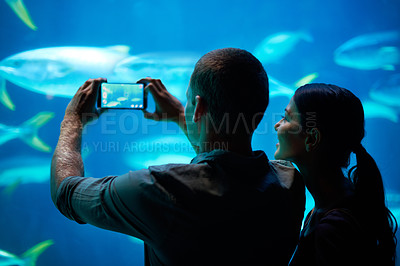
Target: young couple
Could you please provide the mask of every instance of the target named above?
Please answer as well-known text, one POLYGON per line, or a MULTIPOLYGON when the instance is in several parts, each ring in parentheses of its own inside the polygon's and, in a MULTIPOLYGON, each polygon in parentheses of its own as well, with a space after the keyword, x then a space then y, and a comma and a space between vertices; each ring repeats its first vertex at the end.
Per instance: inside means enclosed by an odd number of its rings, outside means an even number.
POLYGON ((275 154, 276 160, 269 160, 263 151, 252 151, 251 142, 253 133, 263 116, 269 102, 268 79, 262 64, 247 51, 231 48, 210 51, 197 62, 187 90, 187 102, 185 107, 169 93, 160 80, 146 78, 139 81, 146 84, 145 91, 151 93, 156 103, 156 112, 143 112, 147 119, 177 122, 199 154, 188 164, 168 164, 130 172, 124 175, 99 178, 85 177, 80 151, 84 115, 95 113, 94 105, 102 79, 88 80, 78 91, 66 109, 58 144, 53 157, 51 177, 51 194, 56 207, 69 219, 138 237, 145 242, 146 265, 394 265, 396 244, 395 232, 397 227, 395 219, 386 206, 381 174, 375 162, 362 145, 364 134, 364 112, 360 101, 350 90, 327 84, 309 84, 298 88, 286 108, 284 116, 275 126, 279 142, 275 154), (300 233, 304 209, 304 183, 313 197, 316 205, 307 217, 300 233), (355 153, 357 164, 345 175, 343 171, 348 166, 351 153, 355 153), (227 149, 212 149, 212 144, 222 142, 227 149), (287 160, 298 167, 300 175, 287 160))

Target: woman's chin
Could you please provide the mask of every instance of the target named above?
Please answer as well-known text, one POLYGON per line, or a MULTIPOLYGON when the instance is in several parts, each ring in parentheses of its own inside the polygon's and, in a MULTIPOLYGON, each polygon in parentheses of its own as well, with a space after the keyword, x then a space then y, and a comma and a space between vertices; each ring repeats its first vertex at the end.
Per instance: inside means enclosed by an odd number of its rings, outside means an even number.
POLYGON ((282 159, 279 153, 279 148, 275 151, 274 156, 274 157, 277 161, 278 160, 282 159))
POLYGON ((274 154, 274 158, 277 160, 288 160, 288 157, 281 153, 278 145, 277 149, 274 154))

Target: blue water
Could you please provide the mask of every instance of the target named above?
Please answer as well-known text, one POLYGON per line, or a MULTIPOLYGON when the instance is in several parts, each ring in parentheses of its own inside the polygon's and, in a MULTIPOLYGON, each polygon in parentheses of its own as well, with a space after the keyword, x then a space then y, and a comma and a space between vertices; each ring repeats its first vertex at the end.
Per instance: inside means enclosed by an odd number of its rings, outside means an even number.
MULTIPOLYGON (((391 30, 400 30, 400 2, 396 0, 364 1, 316 1, 273 0, 269 1, 184 1, 180 0, 160 1, 131 1, 127 0, 77 1, 25 0, 25 4, 38 30, 34 31, 25 26, 4 1, 0 1, 0 60, 17 53, 38 48, 61 46, 85 46, 102 47, 121 44, 131 46, 131 54, 174 51, 193 52, 200 55, 217 48, 230 47, 242 48, 252 52, 263 39, 272 34, 285 31, 307 31, 313 38, 313 42, 301 41, 278 62, 265 65, 268 74, 287 84, 294 84, 299 78, 318 71, 316 82, 332 83, 348 88, 362 99, 367 99, 369 91, 374 85, 399 72, 399 65, 393 70, 362 70, 337 65, 333 59, 334 50, 348 40, 358 35, 391 30)), ((36 265, 143 265, 143 246, 123 235, 98 229, 88 225, 79 225, 66 219, 54 207, 50 198, 48 182, 17 185, 11 194, 5 194, 5 187, 0 187, 0 249, 19 255, 42 240, 53 239, 55 243, 39 257, 36 265)), ((167 163, 165 149, 153 143, 161 143, 163 136, 168 136, 171 143, 180 143, 181 154, 172 158, 173 145, 168 146, 167 157, 174 161, 184 161, 195 155, 175 125, 143 120, 141 111, 132 111, 128 116, 122 111, 116 111, 102 117, 84 133, 83 145, 86 149, 84 160, 87 175, 99 177, 111 174, 119 174, 155 163, 167 163)), ((391 194, 389 205, 400 220, 400 171, 398 165, 400 157, 400 124, 386 119, 374 118, 366 120, 366 136, 363 143, 380 167, 387 192, 391 194)), ((59 126, 69 99, 36 93, 7 82, 7 90, 16 107, 14 112, 0 104, 0 124, 17 126, 42 111, 55 112, 55 117, 39 130, 39 137, 54 150, 58 140, 59 126)), ((288 97, 272 98, 264 119, 253 140, 253 149, 263 149, 272 160, 277 140, 273 127, 288 102, 288 97)), ((0 146, 0 175, 16 165, 2 163, 5 159, 20 158, 44 158, 50 161, 51 154, 33 149, 17 138, 0 146)), ((312 199, 308 198, 307 211, 312 207, 312 199)), ((150 110, 155 106, 150 103, 150 110)))

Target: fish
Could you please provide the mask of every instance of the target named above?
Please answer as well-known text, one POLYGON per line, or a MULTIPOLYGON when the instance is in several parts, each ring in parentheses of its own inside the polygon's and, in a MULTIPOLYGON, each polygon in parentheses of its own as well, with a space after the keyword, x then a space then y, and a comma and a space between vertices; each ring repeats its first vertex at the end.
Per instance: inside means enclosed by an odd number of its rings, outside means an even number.
POLYGON ((294 50, 295 46, 302 40, 309 42, 313 42, 313 38, 308 32, 304 31, 287 31, 283 32, 279 32, 268 36, 259 43, 256 47, 253 52, 254 55, 263 65, 279 61, 282 58, 294 50))
POLYGON ((6 89, 6 82, 4 79, 0 78, 0 101, 4 106, 13 111, 15 110, 15 106, 10 97, 6 89))
POLYGON ((290 99, 294 94, 296 87, 286 84, 270 76, 269 77, 269 97, 272 98, 282 96, 288 97, 286 98, 290 99))
POLYGON ((51 158, 47 157, 37 156, 24 156, 15 156, 8 158, 3 158, 0 163, 0 186, 5 187, 16 184, 16 183, 21 184, 42 183, 49 182, 50 178, 50 173, 49 171, 51 162, 51 158))
POLYGON ((3 266, 9 265, 9 266, 13 265, 18 266, 34 266, 36 265, 36 261, 39 255, 40 255, 50 246, 54 244, 54 240, 48 240, 41 242, 36 245, 22 254, 21 256, 17 256, 9 252, 2 250, 0 250, 0 265, 5 265, 3 266))
POLYGON ((28 11, 23 1, 21 0, 5 0, 6 2, 11 8, 14 12, 24 23, 27 26, 31 29, 35 31, 37 30, 37 27, 32 20, 28 11))
POLYGON ((144 77, 150 77, 161 80, 168 90, 175 96, 182 101, 186 100, 185 93, 190 80, 190 77, 196 63, 200 56, 194 53, 186 52, 159 52, 157 53, 147 53, 134 55, 119 62, 114 69, 114 73, 120 81, 129 83, 134 82, 144 77))
POLYGON ((117 100, 118 101, 120 102, 125 101, 129 98, 126 97, 118 97, 117 100))
POLYGON ((364 118, 367 119, 376 118, 380 118, 388 120, 394 123, 398 123, 398 116, 397 111, 390 107, 380 103, 370 100, 363 100, 362 103, 364 111, 364 118))
POLYGON ((55 114, 52 112, 39 112, 35 116, 18 126, 11 126, 0 124, 0 145, 1 145, 13 139, 19 138, 31 147, 37 150, 44 152, 51 152, 51 148, 39 138, 38 133, 39 128, 45 125, 49 120, 53 118, 55 114))
POLYGON ((299 80, 295 83, 295 87, 298 88, 304 85, 308 84, 312 82, 317 78, 318 78, 319 74, 316 72, 310 74, 305 76, 299 80))
POLYGON ((49 171, 51 162, 51 158, 47 157, 31 156, 12 156, 14 157, 6 158, 2 159, 0 163, 0 187, 4 187, 3 193, 7 195, 11 195, 18 186, 27 184, 40 183, 48 183, 50 179, 50 173, 49 171))
POLYGON ((177 163, 188 164, 196 155, 196 153, 185 135, 180 133, 180 134, 171 135, 163 136, 165 135, 160 135, 142 139, 130 143, 126 143, 122 150, 128 154, 124 159, 125 164, 135 170, 146 168, 152 165, 160 165, 172 163, 177 163))
POLYGON ((383 69, 384 70, 395 70, 395 66, 400 64, 400 31, 385 31, 381 32, 371 33, 355 37, 347 41, 336 49, 334 52, 334 60, 336 64, 347 67, 356 69, 365 70, 383 69))
POLYGON ((380 103, 393 107, 400 107, 400 73, 390 75, 388 78, 386 78, 381 81, 377 82, 371 89, 369 93, 370 98, 380 103))
POLYGON ((105 107, 115 107, 119 105, 121 105, 121 103, 117 101, 112 101, 110 102, 106 104, 105 103, 105 107))
POLYGON ((318 77, 318 73, 314 72, 303 77, 299 80, 293 85, 290 85, 282 82, 271 76, 269 76, 269 94, 270 98, 278 97, 282 96, 286 97, 290 100, 294 94, 296 89, 304 85, 312 82, 318 77))
MULTIPOLYGON (((129 56, 129 47, 121 45, 101 48, 97 47, 74 46, 54 47, 36 49, 23 52, 7 57, 0 62, 0 77, 25 89, 38 93, 47 95, 71 98, 82 84, 89 78, 106 77, 112 79, 113 70, 116 64, 123 59, 129 56)), ((5 84, 0 91, 5 91, 5 84)), ((4 104, 4 100, 0 101, 4 104)))

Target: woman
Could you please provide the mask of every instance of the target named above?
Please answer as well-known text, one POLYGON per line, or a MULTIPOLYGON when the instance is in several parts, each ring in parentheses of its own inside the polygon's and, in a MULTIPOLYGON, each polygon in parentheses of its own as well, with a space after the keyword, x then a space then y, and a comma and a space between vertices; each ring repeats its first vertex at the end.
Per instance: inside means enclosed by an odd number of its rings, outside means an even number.
POLYGON ((279 141, 275 155, 276 159, 289 160, 297 165, 315 202, 315 208, 307 215, 297 247, 289 265, 394 265, 395 259, 397 221, 385 205, 384 191, 381 174, 374 160, 361 144, 364 134, 364 114, 361 102, 355 95, 346 89, 334 85, 320 84, 308 84, 298 89, 285 110, 285 115, 275 126, 279 141), (348 171, 348 178, 342 170, 347 168, 351 152, 356 154, 357 165, 348 171))

